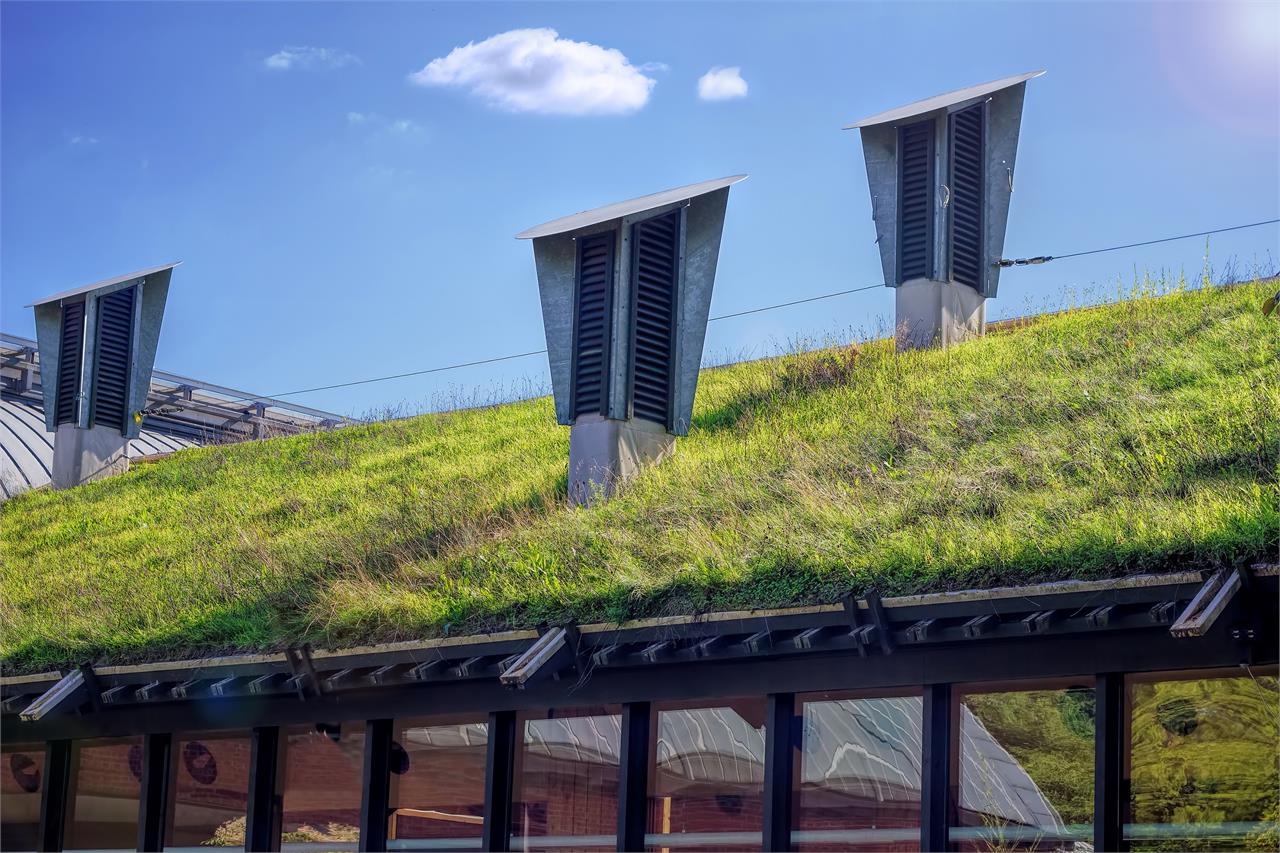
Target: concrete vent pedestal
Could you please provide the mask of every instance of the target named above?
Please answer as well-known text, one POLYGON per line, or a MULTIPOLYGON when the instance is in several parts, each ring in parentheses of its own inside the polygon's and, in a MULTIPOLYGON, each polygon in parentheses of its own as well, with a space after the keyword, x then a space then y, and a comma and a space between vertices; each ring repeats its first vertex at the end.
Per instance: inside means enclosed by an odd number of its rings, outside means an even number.
POLYGON ((997 293, 1026 83, 1045 72, 1036 71, 961 89, 880 113, 846 126, 860 130, 885 285, 896 288, 895 338, 898 350, 951 345, 985 333, 985 301, 997 293))
POLYGON ((63 489, 122 473, 128 469, 128 441, 138 435, 149 388, 161 323, 174 263, 125 275, 50 296, 27 307, 34 308, 40 361, 46 430, 55 434, 51 482, 53 489, 63 489))
POLYGON ((746 176, 733 176, 669 190, 558 219, 516 235, 533 242, 557 421, 570 427, 568 498, 579 506, 609 497, 623 481, 673 453, 676 437, 688 433, 699 371, 729 189, 746 176))
POLYGON ((52 487, 56 490, 69 488, 88 482, 120 474, 128 470, 129 464, 127 453, 128 440, 117 430, 109 427, 97 426, 84 430, 69 424, 60 424, 55 432, 54 449, 51 476, 52 487))
POLYGON ((985 298, 971 287, 953 282, 924 279, 914 279, 897 286, 895 297, 895 335, 896 347, 899 352, 936 346, 946 347, 985 334, 985 298))

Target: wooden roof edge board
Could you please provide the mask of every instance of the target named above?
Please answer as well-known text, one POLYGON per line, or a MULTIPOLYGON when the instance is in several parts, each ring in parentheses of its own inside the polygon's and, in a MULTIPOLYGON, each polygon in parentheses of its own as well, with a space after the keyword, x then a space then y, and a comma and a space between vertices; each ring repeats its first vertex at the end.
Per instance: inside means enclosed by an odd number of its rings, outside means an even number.
POLYGON ((57 670, 52 670, 43 672, 24 675, 0 676, 0 687, 33 684, 47 682, 55 682, 63 677, 63 673, 57 670))

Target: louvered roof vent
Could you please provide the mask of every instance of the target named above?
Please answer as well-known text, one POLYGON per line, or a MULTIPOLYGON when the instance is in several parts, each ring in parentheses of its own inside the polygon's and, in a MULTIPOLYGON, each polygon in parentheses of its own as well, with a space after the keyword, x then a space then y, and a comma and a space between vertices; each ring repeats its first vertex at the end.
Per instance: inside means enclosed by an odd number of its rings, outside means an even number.
POLYGON ((128 466, 124 448, 128 439, 139 435, 141 409, 145 406, 171 275, 176 263, 143 270, 52 295, 27 306, 34 308, 42 376, 46 430, 55 433, 53 484, 59 489, 121 471, 128 466))
POLYGON ((548 350, 557 420, 571 426, 570 493, 581 504, 630 475, 642 464, 670 453, 673 437, 688 433, 730 186, 747 177, 738 175, 676 188, 557 219, 517 234, 518 239, 532 239, 548 350))
POLYGON ((971 288, 983 297, 996 296, 1011 193, 1026 82, 1045 73, 1034 71, 943 94, 870 116, 845 127, 860 130, 885 283, 894 287, 919 279, 954 282, 971 288))

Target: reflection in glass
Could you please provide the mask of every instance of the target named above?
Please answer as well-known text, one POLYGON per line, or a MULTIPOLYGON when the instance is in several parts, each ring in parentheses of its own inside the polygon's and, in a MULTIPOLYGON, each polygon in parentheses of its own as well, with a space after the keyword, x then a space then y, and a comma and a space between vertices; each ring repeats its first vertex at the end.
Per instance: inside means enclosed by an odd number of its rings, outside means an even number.
POLYGON ((711 708, 693 703, 659 703, 654 706, 656 722, 652 762, 649 767, 649 792, 646 849, 665 851, 694 850, 759 850, 762 837, 765 701, 761 698, 722 700, 711 708))
POLYGON ((802 722, 799 769, 794 778, 796 793, 792 837, 792 848, 799 851, 914 851, 919 849, 920 819, 922 700, 918 697, 860 698, 845 694, 817 694, 798 698, 802 722))
POLYGON ((426 717, 400 720, 395 723, 390 761, 390 813, 388 821, 388 850, 480 850, 483 827, 485 771, 488 736, 487 723, 470 718, 426 717))
POLYGON ((206 850, 211 847, 243 847, 245 842, 250 752, 250 740, 245 733, 208 732, 175 735, 173 740, 172 791, 171 808, 165 850, 188 848, 206 850))
POLYGON ((618 776, 621 723, 620 711, 615 705, 595 708, 555 709, 544 714, 519 716, 523 740, 516 757, 511 846, 512 850, 611 850, 616 849, 618 776))
POLYGON ((1125 834, 1133 850, 1280 850, 1280 779, 1277 768, 1280 757, 1280 686, 1273 670, 1242 675, 1186 673, 1129 679, 1128 692, 1130 734, 1128 764, 1130 799, 1125 834))
POLYGON ((1075 850, 1077 842, 1090 842, 1092 834, 1094 740, 1094 691, 1091 684, 1074 683, 1059 689, 959 693, 959 826, 951 828, 951 840, 962 850, 1075 850))
POLYGON ((285 741, 282 831, 282 850, 318 849, 315 845, 322 844, 325 850, 354 850, 358 849, 364 738, 364 727, 362 723, 320 724, 292 727, 282 730, 285 741))
POLYGON ((136 850, 142 766, 142 737, 75 742, 73 746, 70 811, 64 844, 66 850, 94 849, 136 850))
POLYGON ((45 753, 43 744, 5 744, 0 751, 2 762, 0 769, 0 850, 34 850, 37 846, 41 796, 44 778, 45 753))

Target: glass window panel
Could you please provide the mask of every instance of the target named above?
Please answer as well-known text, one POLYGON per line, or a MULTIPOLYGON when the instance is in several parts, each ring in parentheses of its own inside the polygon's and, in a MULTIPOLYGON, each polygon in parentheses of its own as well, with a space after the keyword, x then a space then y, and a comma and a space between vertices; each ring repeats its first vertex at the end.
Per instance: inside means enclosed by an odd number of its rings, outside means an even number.
POLYGON ((835 693, 798 696, 802 727, 799 767, 793 774, 795 794, 792 837, 792 848, 798 851, 913 851, 919 850, 921 773, 922 699, 918 696, 881 697, 835 693))
POLYGON ((1128 684, 1129 724, 1128 780, 1130 793, 1129 812, 1124 832, 1132 850, 1280 850, 1280 779, 1277 768, 1280 757, 1280 689, 1274 668, 1240 676, 1239 671, 1171 674, 1130 679, 1128 684))
POLYGON ((388 832, 390 850, 480 850, 483 830, 485 771, 488 736, 487 722, 473 718, 423 717, 396 721, 392 744, 388 832))
POLYGON ((1004 850, 1069 851, 1092 838, 1095 694, 1091 680, 1068 683, 1028 685, 1036 689, 1009 689, 1015 685, 976 688, 957 694, 959 762, 959 826, 951 828, 951 840, 959 850, 1004 850))
POLYGON ((659 703, 654 706, 656 728, 650 769, 646 845, 649 850, 670 851, 759 850, 762 839, 765 701, 762 697, 724 700, 714 703, 659 703))
POLYGON ((66 850, 97 849, 136 850, 142 767, 142 739, 138 737, 127 738, 78 742, 73 743, 70 812, 68 816, 64 846, 66 850))
POLYGON ((33 850, 37 847, 41 794, 44 780, 45 748, 43 744, 5 744, 0 752, 4 767, 0 767, 0 851, 33 850))
POLYGON ((513 850, 616 850, 618 777, 621 724, 620 709, 616 706, 588 708, 557 709, 539 714, 522 714, 518 719, 523 736, 516 759, 511 846, 513 850))
POLYGON ((321 844, 325 850, 358 850, 363 771, 363 759, 365 728, 363 723, 319 724, 286 728, 281 732, 285 739, 282 838, 282 850, 316 850, 321 844))
POLYGON ((173 741, 172 806, 165 848, 205 851, 212 847, 244 847, 249 778, 250 740, 246 732, 205 732, 174 735, 173 741))

